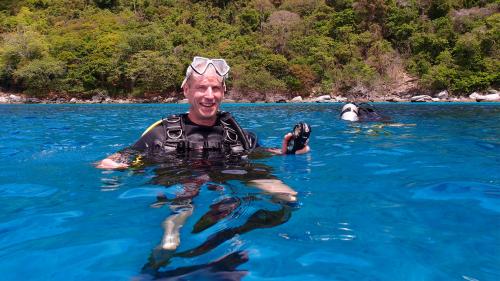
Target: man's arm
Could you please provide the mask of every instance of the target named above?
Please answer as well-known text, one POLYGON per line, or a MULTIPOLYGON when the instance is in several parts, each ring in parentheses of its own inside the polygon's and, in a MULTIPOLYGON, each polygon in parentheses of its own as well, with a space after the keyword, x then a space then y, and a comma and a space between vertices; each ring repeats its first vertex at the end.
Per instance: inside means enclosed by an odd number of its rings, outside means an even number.
POLYGON ((160 120, 152 125, 144 132, 139 140, 129 148, 123 150, 115 153, 102 160, 97 163, 96 168, 105 169, 124 169, 129 168, 130 164, 130 156, 136 153, 140 152, 144 152, 154 148, 157 143, 162 143, 165 137, 163 128, 160 120))
MULTIPOLYGON (((288 133, 283 137, 282 146, 281 148, 268 148, 267 151, 277 155, 286 155, 288 150, 288 145, 290 141, 291 141, 293 136, 291 133, 288 133)), ((305 147, 299 150, 295 151, 295 154, 304 154, 309 152, 310 150, 310 146, 307 144, 306 143, 305 147)))
POLYGON ((250 180, 249 184, 269 193, 275 197, 282 200, 289 202, 297 202, 297 192, 280 180, 278 179, 257 179, 255 180, 250 180))

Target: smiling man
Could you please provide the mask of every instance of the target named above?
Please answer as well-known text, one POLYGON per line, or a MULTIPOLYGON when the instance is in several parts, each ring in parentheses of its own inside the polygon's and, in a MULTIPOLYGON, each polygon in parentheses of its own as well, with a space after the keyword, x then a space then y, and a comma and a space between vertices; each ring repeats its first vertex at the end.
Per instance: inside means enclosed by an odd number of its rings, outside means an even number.
MULTIPOLYGON (((109 169, 126 169, 132 164, 130 149, 148 157, 167 155, 195 160, 199 159, 204 160, 223 159, 228 156, 242 157, 249 154, 258 146, 256 136, 252 133, 242 129, 233 117, 227 112, 220 112, 219 108, 226 89, 225 81, 230 68, 225 60, 195 57, 186 70, 186 76, 181 86, 190 106, 187 114, 172 115, 153 124, 144 132, 139 140, 130 148, 114 154, 99 162, 96 168, 109 169)), ((184 184, 187 195, 182 198, 182 204, 170 205, 174 213, 165 220, 163 224, 165 231, 160 247, 167 250, 175 250, 180 243, 179 232, 185 221, 192 213, 194 208, 191 203, 192 198, 198 194, 200 186, 212 179, 206 174, 202 174, 190 182, 184 184)), ((268 174, 261 175, 262 172, 252 179, 245 175, 248 185, 259 188, 276 198, 288 202, 295 202, 297 192, 279 180, 268 174)), ((297 154, 306 153, 310 150, 307 144, 311 128, 306 123, 298 123, 293 132, 285 135, 281 149, 267 150, 275 154, 297 154)), ((214 170, 207 163, 207 171, 214 170)), ((199 165, 199 163, 193 162, 189 165, 199 165)))
POLYGON ((196 65, 188 68, 188 72, 182 86, 185 96, 188 100, 190 107, 188 117, 191 121, 199 125, 208 126, 213 126, 217 120, 217 113, 222 99, 224 95, 224 91, 225 83, 224 79, 230 67, 224 67, 225 63, 224 62, 217 64, 221 70, 215 67, 215 64, 207 64, 207 61, 196 59, 192 63, 196 65))
MULTIPOLYGON (((173 115, 158 121, 152 125, 144 132, 139 140, 131 147, 134 151, 152 154, 161 154, 175 151, 189 154, 202 152, 207 153, 215 152, 225 154, 234 154, 249 153, 258 146, 256 136, 248 131, 243 130, 231 115, 227 112, 220 112, 219 108, 226 89, 225 80, 228 75, 230 68, 224 59, 211 59, 200 57, 195 57, 186 70, 186 76, 181 86, 190 106, 188 114, 173 115)), ((278 154, 301 154, 310 151, 307 142, 311 128, 306 123, 300 123, 300 127, 296 127, 302 135, 298 137, 291 133, 284 136, 281 149, 268 149, 268 151, 278 154)), ((131 161, 126 153, 118 152, 99 162, 96 167, 106 169, 121 169, 128 168, 131 161)))

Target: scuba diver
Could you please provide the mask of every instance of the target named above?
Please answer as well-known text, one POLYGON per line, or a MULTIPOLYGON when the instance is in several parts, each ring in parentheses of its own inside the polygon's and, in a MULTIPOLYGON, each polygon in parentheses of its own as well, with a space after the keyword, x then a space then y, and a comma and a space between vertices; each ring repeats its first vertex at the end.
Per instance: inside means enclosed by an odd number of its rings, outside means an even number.
MULTIPOLYGON (((195 57, 186 70, 186 76, 181 86, 190 106, 187 114, 173 115, 158 121, 152 125, 143 133, 141 138, 130 148, 135 151, 144 152, 151 155, 177 152, 183 154, 194 151, 213 152, 228 154, 247 154, 258 146, 257 139, 255 135, 242 129, 230 113, 218 111, 226 89, 225 80, 228 76, 230 68, 224 59, 209 59, 201 57, 195 57)), ((305 123, 299 123, 292 132, 284 136, 281 150, 277 149, 269 149, 269 151, 278 154, 301 154, 309 152, 308 140, 311 132, 310 126, 305 123)), ((96 168, 109 169, 124 169, 129 167, 131 163, 129 152, 123 151, 114 154, 99 162, 96 168)))
POLYGON ((376 111, 374 107, 366 103, 362 103, 358 104, 354 103, 348 103, 343 106, 340 116, 343 120, 355 122, 389 122, 390 118, 386 116, 380 114, 376 111))
POLYGON ((371 105, 367 103, 347 103, 342 108, 340 115, 341 119, 347 121, 356 122, 352 127, 356 133, 364 133, 371 136, 390 135, 392 134, 390 130, 387 130, 387 127, 409 127, 416 126, 416 124, 406 124, 395 122, 389 117, 381 114, 371 105))
MULTIPOLYGON (((179 231, 194 211, 192 200, 198 193, 201 187, 209 182, 225 182, 224 178, 217 180, 217 174, 222 174, 214 166, 221 165, 225 168, 230 167, 234 161, 241 163, 254 151, 264 151, 275 155, 302 154, 310 152, 308 143, 311 129, 307 123, 296 124, 292 131, 283 137, 282 147, 278 149, 269 149, 259 148, 256 135, 243 129, 228 112, 221 112, 219 108, 226 90, 226 81, 230 68, 224 59, 211 59, 200 57, 195 57, 187 69, 185 78, 181 86, 189 104, 189 110, 187 114, 172 115, 156 122, 146 129, 138 141, 130 147, 113 154, 97 163, 97 168, 106 169, 123 169, 151 164, 160 164, 160 168, 155 170, 158 175, 156 180, 163 185, 167 186, 180 181, 184 190, 172 200, 160 194, 154 206, 159 207, 168 203, 173 213, 163 222, 164 234, 159 248, 170 253, 175 251, 180 244, 179 231), (179 173, 180 167, 187 167, 186 174, 192 174, 181 179, 170 175, 179 173)), ((269 173, 258 169, 251 173, 244 169, 246 183, 268 193, 279 202, 292 203, 297 201, 297 192, 269 173), (249 180, 248 174, 255 174, 249 180)), ((243 233, 261 225, 251 218, 248 224, 227 232, 215 241, 222 241, 239 233, 243 233)), ((223 202, 214 209, 227 208, 219 217, 226 215, 238 203, 230 202, 223 202)), ((156 270, 168 261, 150 263, 146 268, 156 270)), ((272 223, 272 225, 280 224, 288 220, 289 215, 283 214, 284 219, 278 219, 279 223, 272 223)), ((212 224, 208 221, 201 224, 206 226, 212 224)), ((213 242, 208 245, 218 244, 213 242)))

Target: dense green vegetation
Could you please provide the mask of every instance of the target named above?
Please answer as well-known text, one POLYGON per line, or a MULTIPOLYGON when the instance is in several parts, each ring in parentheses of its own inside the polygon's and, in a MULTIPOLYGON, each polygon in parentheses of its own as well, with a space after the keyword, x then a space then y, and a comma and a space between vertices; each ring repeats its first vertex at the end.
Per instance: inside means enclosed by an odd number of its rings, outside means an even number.
POLYGON ((113 96, 167 95, 178 91, 186 67, 194 55, 226 58, 232 67, 230 87, 243 93, 259 92, 263 93, 278 92, 299 94, 341 92, 357 86, 370 87, 398 82, 405 72, 420 78, 421 87, 434 91, 449 89, 456 95, 500 85, 500 65, 498 43, 500 39, 500 0, 241 0, 21 0, 2 0, 0 4, 0 86, 7 90, 22 91, 41 96, 51 93, 77 95, 103 92, 113 96))

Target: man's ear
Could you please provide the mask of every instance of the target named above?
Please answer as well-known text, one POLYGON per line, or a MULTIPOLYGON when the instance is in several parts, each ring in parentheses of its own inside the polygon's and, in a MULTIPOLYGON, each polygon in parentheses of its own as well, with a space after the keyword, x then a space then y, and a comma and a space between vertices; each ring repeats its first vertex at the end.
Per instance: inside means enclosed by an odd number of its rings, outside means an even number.
POLYGON ((187 83, 183 86, 182 90, 183 88, 183 93, 186 99, 187 97, 188 99, 188 89, 189 91, 187 83))

